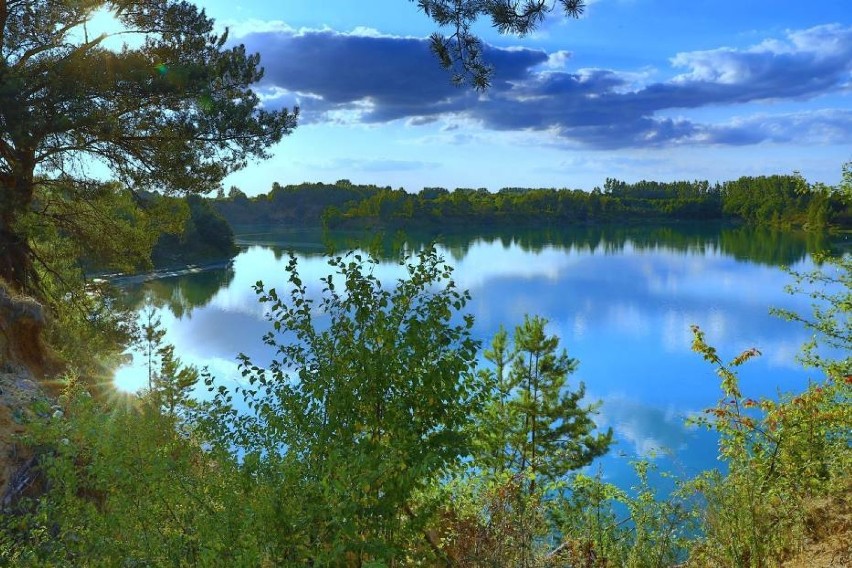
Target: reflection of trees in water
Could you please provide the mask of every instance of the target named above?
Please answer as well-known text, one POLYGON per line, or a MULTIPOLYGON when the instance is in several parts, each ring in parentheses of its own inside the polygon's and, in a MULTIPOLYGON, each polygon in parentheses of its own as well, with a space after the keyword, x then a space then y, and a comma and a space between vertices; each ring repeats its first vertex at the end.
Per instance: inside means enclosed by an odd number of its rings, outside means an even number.
POLYGON ((207 270, 200 272, 165 278, 158 279, 123 287, 123 301, 129 308, 138 309, 147 304, 160 308, 167 308, 178 318, 189 317, 194 309, 208 304, 219 290, 228 286, 234 278, 234 270, 230 266, 226 268, 207 270))
POLYGON ((304 257, 321 256, 326 252, 325 233, 321 228, 311 228, 258 224, 237 226, 236 242, 241 245, 251 247, 258 246, 265 247, 271 250, 276 260, 280 260, 292 252, 304 257))
POLYGON ((279 244, 267 245, 267 248, 272 251, 275 259, 279 261, 287 257, 291 252, 305 258, 324 256, 326 252, 326 248, 321 244, 294 243, 285 245, 279 244))
POLYGON ((765 228, 747 230, 745 228, 723 232, 721 236, 721 244, 723 251, 727 252, 739 260, 750 260, 775 265, 788 266, 804 259, 807 254, 822 251, 833 253, 837 252, 829 236, 823 233, 791 232, 778 231, 765 228))
MULTIPOLYGON (((515 245, 527 252, 539 252, 545 248, 612 254, 622 253, 628 246, 635 250, 663 250, 695 254, 720 253, 742 260, 774 266, 787 266, 803 260, 808 254, 819 251, 833 251, 833 245, 829 236, 823 233, 811 233, 739 226, 725 226, 709 223, 688 225, 652 226, 592 226, 568 228, 555 228, 455 231, 443 233, 423 231, 383 234, 362 232, 328 233, 324 236, 326 245, 338 251, 358 248, 372 251, 385 259, 396 258, 402 246, 418 248, 435 240, 446 249, 452 259, 459 261, 467 255, 471 247, 478 243, 500 243, 504 248, 515 245)), ((302 254, 298 247, 294 247, 295 252, 302 254)), ((310 253, 318 254, 314 248, 310 253)))
MULTIPOLYGON (((435 240, 446 248, 450 257, 457 262, 463 259, 477 243, 498 244, 505 248, 516 246, 527 252, 539 252, 548 247, 581 253, 618 254, 628 249, 671 251, 699 255, 720 253, 745 261, 775 266, 792 265, 817 251, 838 252, 838 247, 826 234, 771 230, 767 228, 735 227, 706 224, 655 226, 592 226, 567 228, 511 229, 502 230, 435 232, 421 231, 386 233, 355 231, 314 232, 310 235, 285 232, 264 234, 256 243, 268 246, 279 261, 290 251, 302 257, 317 257, 330 250, 340 252, 356 249, 368 250, 382 259, 396 260, 402 247, 419 248, 435 240)), ((218 291, 231 283, 234 277, 234 268, 228 267, 160 279, 122 287, 121 304, 129 309, 138 309, 146 303, 162 308, 167 308, 178 318, 191 315, 194 308, 206 306, 218 291)))

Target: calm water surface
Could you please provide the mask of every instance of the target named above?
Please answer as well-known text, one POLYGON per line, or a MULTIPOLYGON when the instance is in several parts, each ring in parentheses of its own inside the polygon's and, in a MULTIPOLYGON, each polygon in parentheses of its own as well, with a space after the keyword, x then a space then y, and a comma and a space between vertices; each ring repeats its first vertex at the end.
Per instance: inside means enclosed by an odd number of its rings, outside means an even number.
MULTIPOLYGON (((714 404, 721 395, 715 371, 691 350, 690 324, 698 324, 726 360, 753 346, 764 354, 744 367, 741 376, 744 394, 755 397, 802 388, 813 374, 798 367, 794 357, 807 336, 802 328, 769 315, 771 305, 809 313, 809 298, 789 296, 783 287, 791 281, 781 265, 804 271, 814 267, 809 252, 828 246, 817 238, 742 229, 643 229, 635 228, 455 235, 440 238, 440 249, 455 268, 455 281, 473 295, 468 308, 475 318, 474 334, 486 344, 502 324, 511 330, 528 314, 539 314, 550 320, 549 329, 581 364, 569 383, 586 382, 588 399, 603 401, 598 422, 615 430, 616 442, 610 454, 597 462, 605 477, 626 488, 631 482, 629 461, 637 456, 656 456, 663 468, 688 474, 716 466, 716 444, 712 434, 684 424, 686 418, 714 404)), ((230 268, 172 277, 126 287, 128 301, 141 306, 146 302, 158 306, 167 336, 184 362, 207 367, 221 383, 233 385, 240 380, 234 356, 241 352, 266 365, 272 356, 259 339, 270 328, 251 286, 259 280, 285 290, 287 250, 296 252, 303 281, 315 283, 330 271, 322 254, 329 239, 316 232, 245 229, 238 239, 243 249, 230 268)), ((409 235, 373 240, 372 246, 389 260, 378 268, 379 278, 390 283, 402 273, 391 258, 394 242, 418 246, 431 237, 409 235)), ((126 388, 141 388, 145 374, 138 366, 120 369, 116 380, 126 388)), ((338 234, 329 238, 338 250, 366 246, 363 236, 338 234)))

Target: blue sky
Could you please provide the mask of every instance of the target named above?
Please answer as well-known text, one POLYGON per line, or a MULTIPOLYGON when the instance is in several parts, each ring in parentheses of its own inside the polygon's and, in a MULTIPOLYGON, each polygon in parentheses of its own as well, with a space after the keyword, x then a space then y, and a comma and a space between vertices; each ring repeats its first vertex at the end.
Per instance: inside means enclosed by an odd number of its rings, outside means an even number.
POLYGON ((705 179, 722 181, 748 175, 801 172, 810 181, 838 184, 842 163, 852 159, 852 7, 848 0, 816 0, 806 3, 777 0, 595 0, 580 21, 554 17, 532 35, 522 38, 499 35, 484 22, 476 29, 488 44, 488 58, 496 70, 492 88, 485 94, 453 86, 428 49, 427 36, 437 28, 407 0, 285 0, 209 0, 201 3, 212 18, 231 29, 231 37, 260 53, 267 75, 258 89, 271 109, 298 103, 303 111, 299 128, 274 149, 274 158, 250 166, 225 180, 226 187, 234 183, 251 195, 268 191, 273 182, 332 181, 343 179, 417 191, 425 186, 502 188, 506 186, 592 188, 611 176, 625 180, 705 179))

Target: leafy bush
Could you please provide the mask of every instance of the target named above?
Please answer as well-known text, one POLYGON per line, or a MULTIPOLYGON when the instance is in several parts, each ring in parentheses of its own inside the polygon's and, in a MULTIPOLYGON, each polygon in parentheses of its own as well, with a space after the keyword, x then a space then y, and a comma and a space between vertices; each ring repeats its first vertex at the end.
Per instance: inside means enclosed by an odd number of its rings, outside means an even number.
POLYGON ((847 491, 846 477, 852 466, 852 451, 849 434, 852 429, 852 360, 849 356, 852 259, 826 259, 827 265, 806 275, 795 274, 797 281, 821 284, 811 294, 815 301, 813 317, 781 312, 786 318, 802 322, 815 334, 799 356, 803 363, 824 373, 824 377, 797 395, 783 395, 779 400, 746 398, 740 391, 735 368, 760 353, 750 349, 725 365, 713 347, 706 343, 702 332, 695 327, 693 348, 714 365, 722 380, 723 399, 714 407, 709 409, 703 422, 720 433, 720 456, 729 468, 726 474, 716 471, 706 473, 687 485, 706 498, 702 513, 704 538, 695 547, 693 557, 697 564, 756 566, 772 565, 805 542, 808 521, 805 504, 818 496, 847 491))
POLYGON ((387 565, 661 567, 685 562, 692 566, 773 566, 802 546, 814 526, 804 507, 811 499, 848 492, 847 472, 852 469, 849 336, 850 260, 834 260, 799 281, 818 283, 814 316, 784 315, 802 322, 816 334, 803 351, 802 361, 826 375, 800 393, 756 401, 740 391, 736 369, 760 353, 752 349, 726 363, 695 327, 693 347, 716 368, 724 396, 699 420, 718 432, 720 457, 727 471, 712 471, 682 482, 670 496, 661 499, 652 481, 653 463, 636 462, 637 485, 626 491, 584 473, 568 474, 606 449, 609 434, 593 434, 593 406, 579 407, 582 390, 567 390, 567 377, 577 364, 544 331, 545 320, 530 317, 516 330, 513 348, 502 330, 484 355, 495 368, 476 370, 477 343, 470 337, 472 318, 460 314, 469 296, 455 287, 450 270, 432 248, 399 261, 406 275, 389 288, 375 276, 376 260, 353 253, 329 259, 332 270, 315 298, 299 277, 295 258, 289 262, 289 294, 256 285, 272 326, 264 341, 276 350, 276 358, 266 369, 240 356, 245 385, 233 393, 204 377, 215 397, 205 404, 187 396, 202 375, 182 365, 170 346, 162 346, 155 318, 143 323, 152 365, 150 391, 139 398, 95 399, 72 375, 54 409, 42 402, 28 431, 28 442, 38 450, 42 494, 1 518, 0 560, 13 565, 74 565, 96 560, 106 565, 387 565), (582 451, 570 456, 547 436, 550 430, 569 436, 582 451), (571 428, 554 416, 572 416, 571 428))

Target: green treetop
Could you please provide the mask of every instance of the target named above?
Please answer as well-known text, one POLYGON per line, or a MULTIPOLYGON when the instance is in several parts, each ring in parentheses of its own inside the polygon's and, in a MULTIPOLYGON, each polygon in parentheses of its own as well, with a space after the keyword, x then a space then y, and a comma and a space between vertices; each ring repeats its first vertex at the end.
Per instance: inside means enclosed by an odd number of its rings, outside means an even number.
POLYGON ((96 171, 107 171, 131 190, 157 189, 169 192, 202 192, 214 189, 225 175, 244 166, 249 159, 266 157, 266 149, 296 127, 296 112, 263 110, 251 86, 262 78, 258 55, 248 55, 242 45, 226 48, 227 34, 213 33, 213 21, 191 3, 173 0, 0 0, 0 252, 0 277, 18 288, 36 293, 38 287, 30 236, 20 219, 34 210, 49 216, 51 211, 38 205, 43 191, 73 202, 86 201, 104 185, 96 171), (109 35, 88 36, 86 24, 97 10, 110 10, 123 28, 113 36, 142 38, 138 46, 110 49, 104 46, 109 35))
POLYGON ((495 472, 507 470, 532 473, 531 490, 535 488, 535 479, 556 480, 585 465, 606 452, 611 442, 612 432, 595 433, 596 425, 592 418, 597 405, 581 405, 586 389, 581 382, 575 391, 568 387, 567 378, 577 369, 578 361, 569 357, 564 349, 560 353, 558 336, 545 334, 546 319, 527 316, 522 324, 515 329, 513 349, 509 349, 505 329, 499 331, 485 355, 495 366, 492 383, 496 392, 493 400, 485 412, 480 447, 482 463, 495 472))

